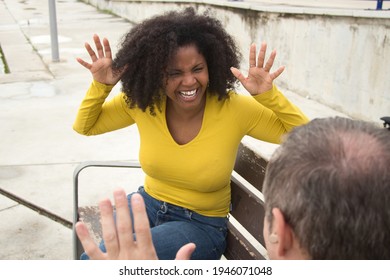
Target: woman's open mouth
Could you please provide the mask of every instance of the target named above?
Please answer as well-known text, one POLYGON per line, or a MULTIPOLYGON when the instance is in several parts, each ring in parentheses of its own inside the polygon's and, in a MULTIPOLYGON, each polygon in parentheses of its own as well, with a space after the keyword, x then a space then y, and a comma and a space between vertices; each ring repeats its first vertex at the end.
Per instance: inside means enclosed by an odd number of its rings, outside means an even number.
POLYGON ((198 90, 196 89, 192 89, 194 90, 184 91, 179 91, 179 96, 185 100, 187 101, 191 101, 195 99, 197 95, 198 90))

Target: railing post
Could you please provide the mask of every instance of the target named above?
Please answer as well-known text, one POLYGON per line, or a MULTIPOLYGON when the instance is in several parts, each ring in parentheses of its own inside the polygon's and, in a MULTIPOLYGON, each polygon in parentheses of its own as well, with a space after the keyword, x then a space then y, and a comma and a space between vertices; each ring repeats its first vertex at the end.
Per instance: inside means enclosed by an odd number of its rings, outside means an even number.
POLYGON ((59 56, 58 39, 57 26, 56 11, 55 0, 48 0, 49 2, 49 11, 50 29, 51 45, 52 57, 52 61, 55 62, 59 62, 59 56))
POLYGON ((377 3, 376 10, 382 10, 383 2, 383 0, 377 0, 377 3))

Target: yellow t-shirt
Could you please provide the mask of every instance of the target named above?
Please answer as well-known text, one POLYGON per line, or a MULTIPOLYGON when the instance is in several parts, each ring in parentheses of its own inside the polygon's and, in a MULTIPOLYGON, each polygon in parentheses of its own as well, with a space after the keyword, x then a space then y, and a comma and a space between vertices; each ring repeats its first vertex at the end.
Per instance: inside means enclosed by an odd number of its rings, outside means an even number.
POLYGON ((300 110, 283 96, 275 86, 269 91, 254 97, 242 95, 231 92, 229 99, 219 101, 216 96, 207 95, 206 106, 204 113, 202 126, 197 136, 187 144, 180 145, 175 142, 168 129, 165 116, 166 98, 162 104, 162 111, 156 110, 156 115, 152 116, 148 111, 144 112, 138 108, 130 109, 126 104, 123 92, 107 102, 105 100, 112 88, 94 81, 87 93, 81 105, 73 128, 78 132, 85 135, 94 135, 103 133, 136 124, 140 135, 140 149, 139 158, 142 168, 146 175, 144 187, 147 193, 156 199, 187 208, 200 214, 208 216, 224 217, 228 214, 230 203, 230 177, 232 172, 239 143, 246 134, 257 139, 274 143, 279 143, 282 135, 294 128, 309 121, 300 110))

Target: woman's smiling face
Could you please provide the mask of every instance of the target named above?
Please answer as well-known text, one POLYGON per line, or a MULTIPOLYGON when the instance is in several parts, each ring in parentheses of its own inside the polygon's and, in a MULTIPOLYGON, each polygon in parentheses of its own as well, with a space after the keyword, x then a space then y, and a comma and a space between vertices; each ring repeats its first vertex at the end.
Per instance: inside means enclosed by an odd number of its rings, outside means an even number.
POLYGON ((209 82, 209 77, 207 63, 205 58, 198 50, 196 46, 191 44, 191 45, 184 46, 179 48, 167 68, 167 74, 165 92, 172 104, 174 106, 178 109, 188 110, 195 109, 199 109, 200 106, 204 106, 205 93, 209 82))

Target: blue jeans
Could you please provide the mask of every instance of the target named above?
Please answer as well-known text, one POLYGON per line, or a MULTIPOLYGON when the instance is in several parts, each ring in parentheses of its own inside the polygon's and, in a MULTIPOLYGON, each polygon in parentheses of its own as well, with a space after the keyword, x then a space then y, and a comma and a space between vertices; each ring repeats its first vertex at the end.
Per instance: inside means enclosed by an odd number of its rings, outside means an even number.
MULTIPOLYGON (((155 199, 146 193, 143 187, 139 187, 138 191, 144 198, 146 209, 150 224, 153 242, 159 259, 164 260, 174 260, 177 252, 183 245, 192 242, 196 244, 196 249, 191 258, 198 260, 216 260, 220 259, 226 247, 227 217, 210 217, 204 216, 190 210, 161 201, 155 199)), ((104 253, 106 251, 103 241, 99 246, 104 253)), ((81 255, 81 259, 89 259, 85 253, 81 255)), ((128 194, 129 208, 131 209, 130 199, 132 194, 128 194)))

